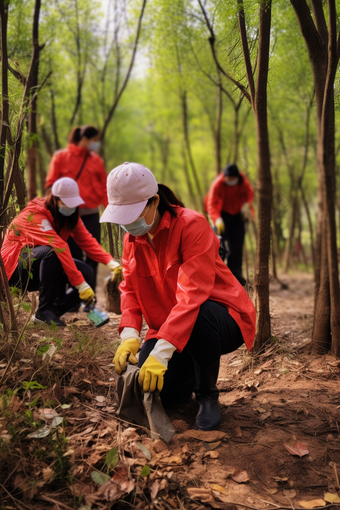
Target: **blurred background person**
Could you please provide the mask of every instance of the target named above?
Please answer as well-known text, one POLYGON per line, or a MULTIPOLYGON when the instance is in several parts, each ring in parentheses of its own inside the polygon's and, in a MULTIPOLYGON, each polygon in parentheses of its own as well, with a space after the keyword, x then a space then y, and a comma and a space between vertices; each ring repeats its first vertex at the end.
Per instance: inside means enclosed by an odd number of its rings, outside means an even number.
POLYGON ((205 208, 214 226, 214 229, 218 236, 221 236, 223 244, 227 241, 227 264, 229 268, 242 285, 245 285, 246 281, 242 275, 242 265, 243 247, 245 235, 245 217, 247 213, 253 215, 254 211, 252 207, 252 203, 254 196, 253 188, 243 173, 240 173, 236 163, 226 165, 224 172, 217 176, 212 183, 205 200, 205 208))
MULTIPOLYGON (((53 156, 51 160, 46 180, 46 188, 48 192, 53 183, 58 179, 62 177, 69 177, 75 180, 78 184, 81 196, 85 202, 79 208, 79 213, 86 228, 99 243, 101 242, 101 233, 98 207, 102 204, 105 208, 108 204, 107 198, 106 181, 107 177, 103 160, 97 153, 100 148, 100 132, 93 126, 86 125, 82 127, 75 127, 69 135, 68 139, 69 143, 66 149, 57 151, 53 156)), ((81 247, 75 242, 73 238, 69 238, 69 244, 72 256, 78 260, 83 260, 83 253, 81 247)), ((86 254, 85 262, 92 267, 94 274, 94 285, 96 285, 98 263, 86 254)))

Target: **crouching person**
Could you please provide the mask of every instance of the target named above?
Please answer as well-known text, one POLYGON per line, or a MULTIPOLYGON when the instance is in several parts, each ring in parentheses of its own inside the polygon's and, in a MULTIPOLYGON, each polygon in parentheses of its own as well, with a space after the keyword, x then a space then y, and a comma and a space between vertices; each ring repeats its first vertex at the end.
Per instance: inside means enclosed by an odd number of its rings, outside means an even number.
POLYGON ((144 166, 134 163, 124 163, 110 172, 107 183, 109 204, 101 217, 101 221, 117 223, 127 232, 124 237, 123 260, 124 281, 120 284, 122 316, 119 330, 122 342, 118 348, 114 360, 116 373, 121 374, 129 363, 137 364, 136 354, 140 348, 140 333, 143 315, 149 328, 139 356, 139 382, 145 392, 160 390, 163 403, 182 399, 195 393, 199 407, 196 419, 196 428, 211 431, 219 426, 221 417, 218 401, 217 382, 221 355, 234 351, 245 342, 248 349, 252 348, 255 331, 255 309, 244 289, 221 260, 218 253, 219 242, 203 215, 185 208, 169 188, 157 182, 152 173, 144 166))
POLYGON ((5 267, 10 286, 18 288, 22 291, 39 291, 39 306, 35 315, 35 321, 49 324, 53 322, 58 326, 65 326, 65 322, 59 317, 79 305, 82 301, 87 304, 91 303, 94 298, 94 272, 90 266, 79 260, 73 259, 68 246, 67 241, 71 235, 84 252, 94 260, 105 264, 117 275, 121 269, 120 265, 107 253, 87 230, 79 216, 79 205, 84 203, 79 194, 78 184, 71 178, 65 177, 56 181, 52 186, 50 196, 43 198, 36 198, 30 202, 11 223, 7 230, 1 250, 1 254, 5 267), (66 294, 66 286, 67 282, 70 286, 66 294))

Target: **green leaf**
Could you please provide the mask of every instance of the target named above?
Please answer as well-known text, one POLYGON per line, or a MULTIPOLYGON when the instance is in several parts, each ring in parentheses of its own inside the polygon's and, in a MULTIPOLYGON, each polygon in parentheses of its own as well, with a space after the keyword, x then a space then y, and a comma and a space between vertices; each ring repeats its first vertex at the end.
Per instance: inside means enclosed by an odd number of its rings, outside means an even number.
POLYGON ((50 346, 49 345, 46 345, 38 347, 37 352, 38 355, 41 356, 46 352, 48 351, 50 346))
POLYGON ((94 471, 90 473, 93 480, 96 483, 100 483, 98 484, 103 485, 109 481, 112 478, 102 472, 94 471))
POLYGON ((32 213, 27 217, 27 221, 30 222, 31 222, 33 217, 33 213, 32 213))
POLYGON ((145 477, 149 475, 150 473, 150 467, 148 465, 144 465, 141 472, 141 476, 145 477))
POLYGON ((117 448, 113 447, 107 454, 105 459, 108 467, 114 469, 117 464, 119 459, 119 455, 117 449, 117 448))
POLYGON ((144 455, 148 460, 151 460, 151 455, 147 448, 141 443, 137 442, 136 443, 136 444, 140 449, 144 455))

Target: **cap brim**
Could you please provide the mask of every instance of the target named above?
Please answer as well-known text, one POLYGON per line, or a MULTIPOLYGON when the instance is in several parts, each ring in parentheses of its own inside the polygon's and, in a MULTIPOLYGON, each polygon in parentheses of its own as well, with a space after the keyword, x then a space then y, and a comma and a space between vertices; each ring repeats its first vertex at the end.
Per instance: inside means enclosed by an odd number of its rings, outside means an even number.
POLYGON ((75 196, 77 197, 71 197, 63 198, 61 199, 66 206, 71 208, 76 207, 85 203, 85 201, 79 196, 75 196))
POLYGON ((133 223, 140 215, 147 204, 147 200, 134 204, 122 205, 113 205, 109 204, 106 208, 100 219, 100 223, 107 222, 118 224, 127 225, 133 223))

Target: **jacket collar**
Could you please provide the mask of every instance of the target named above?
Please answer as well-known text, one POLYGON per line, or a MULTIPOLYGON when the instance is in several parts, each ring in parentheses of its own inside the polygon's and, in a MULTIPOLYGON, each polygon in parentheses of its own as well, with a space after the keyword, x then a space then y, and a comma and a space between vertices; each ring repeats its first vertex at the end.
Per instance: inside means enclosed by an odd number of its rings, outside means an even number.
POLYGON ((83 156, 84 156, 89 152, 87 148, 80 147, 75 144, 71 143, 68 146, 68 150, 76 155, 83 156))

